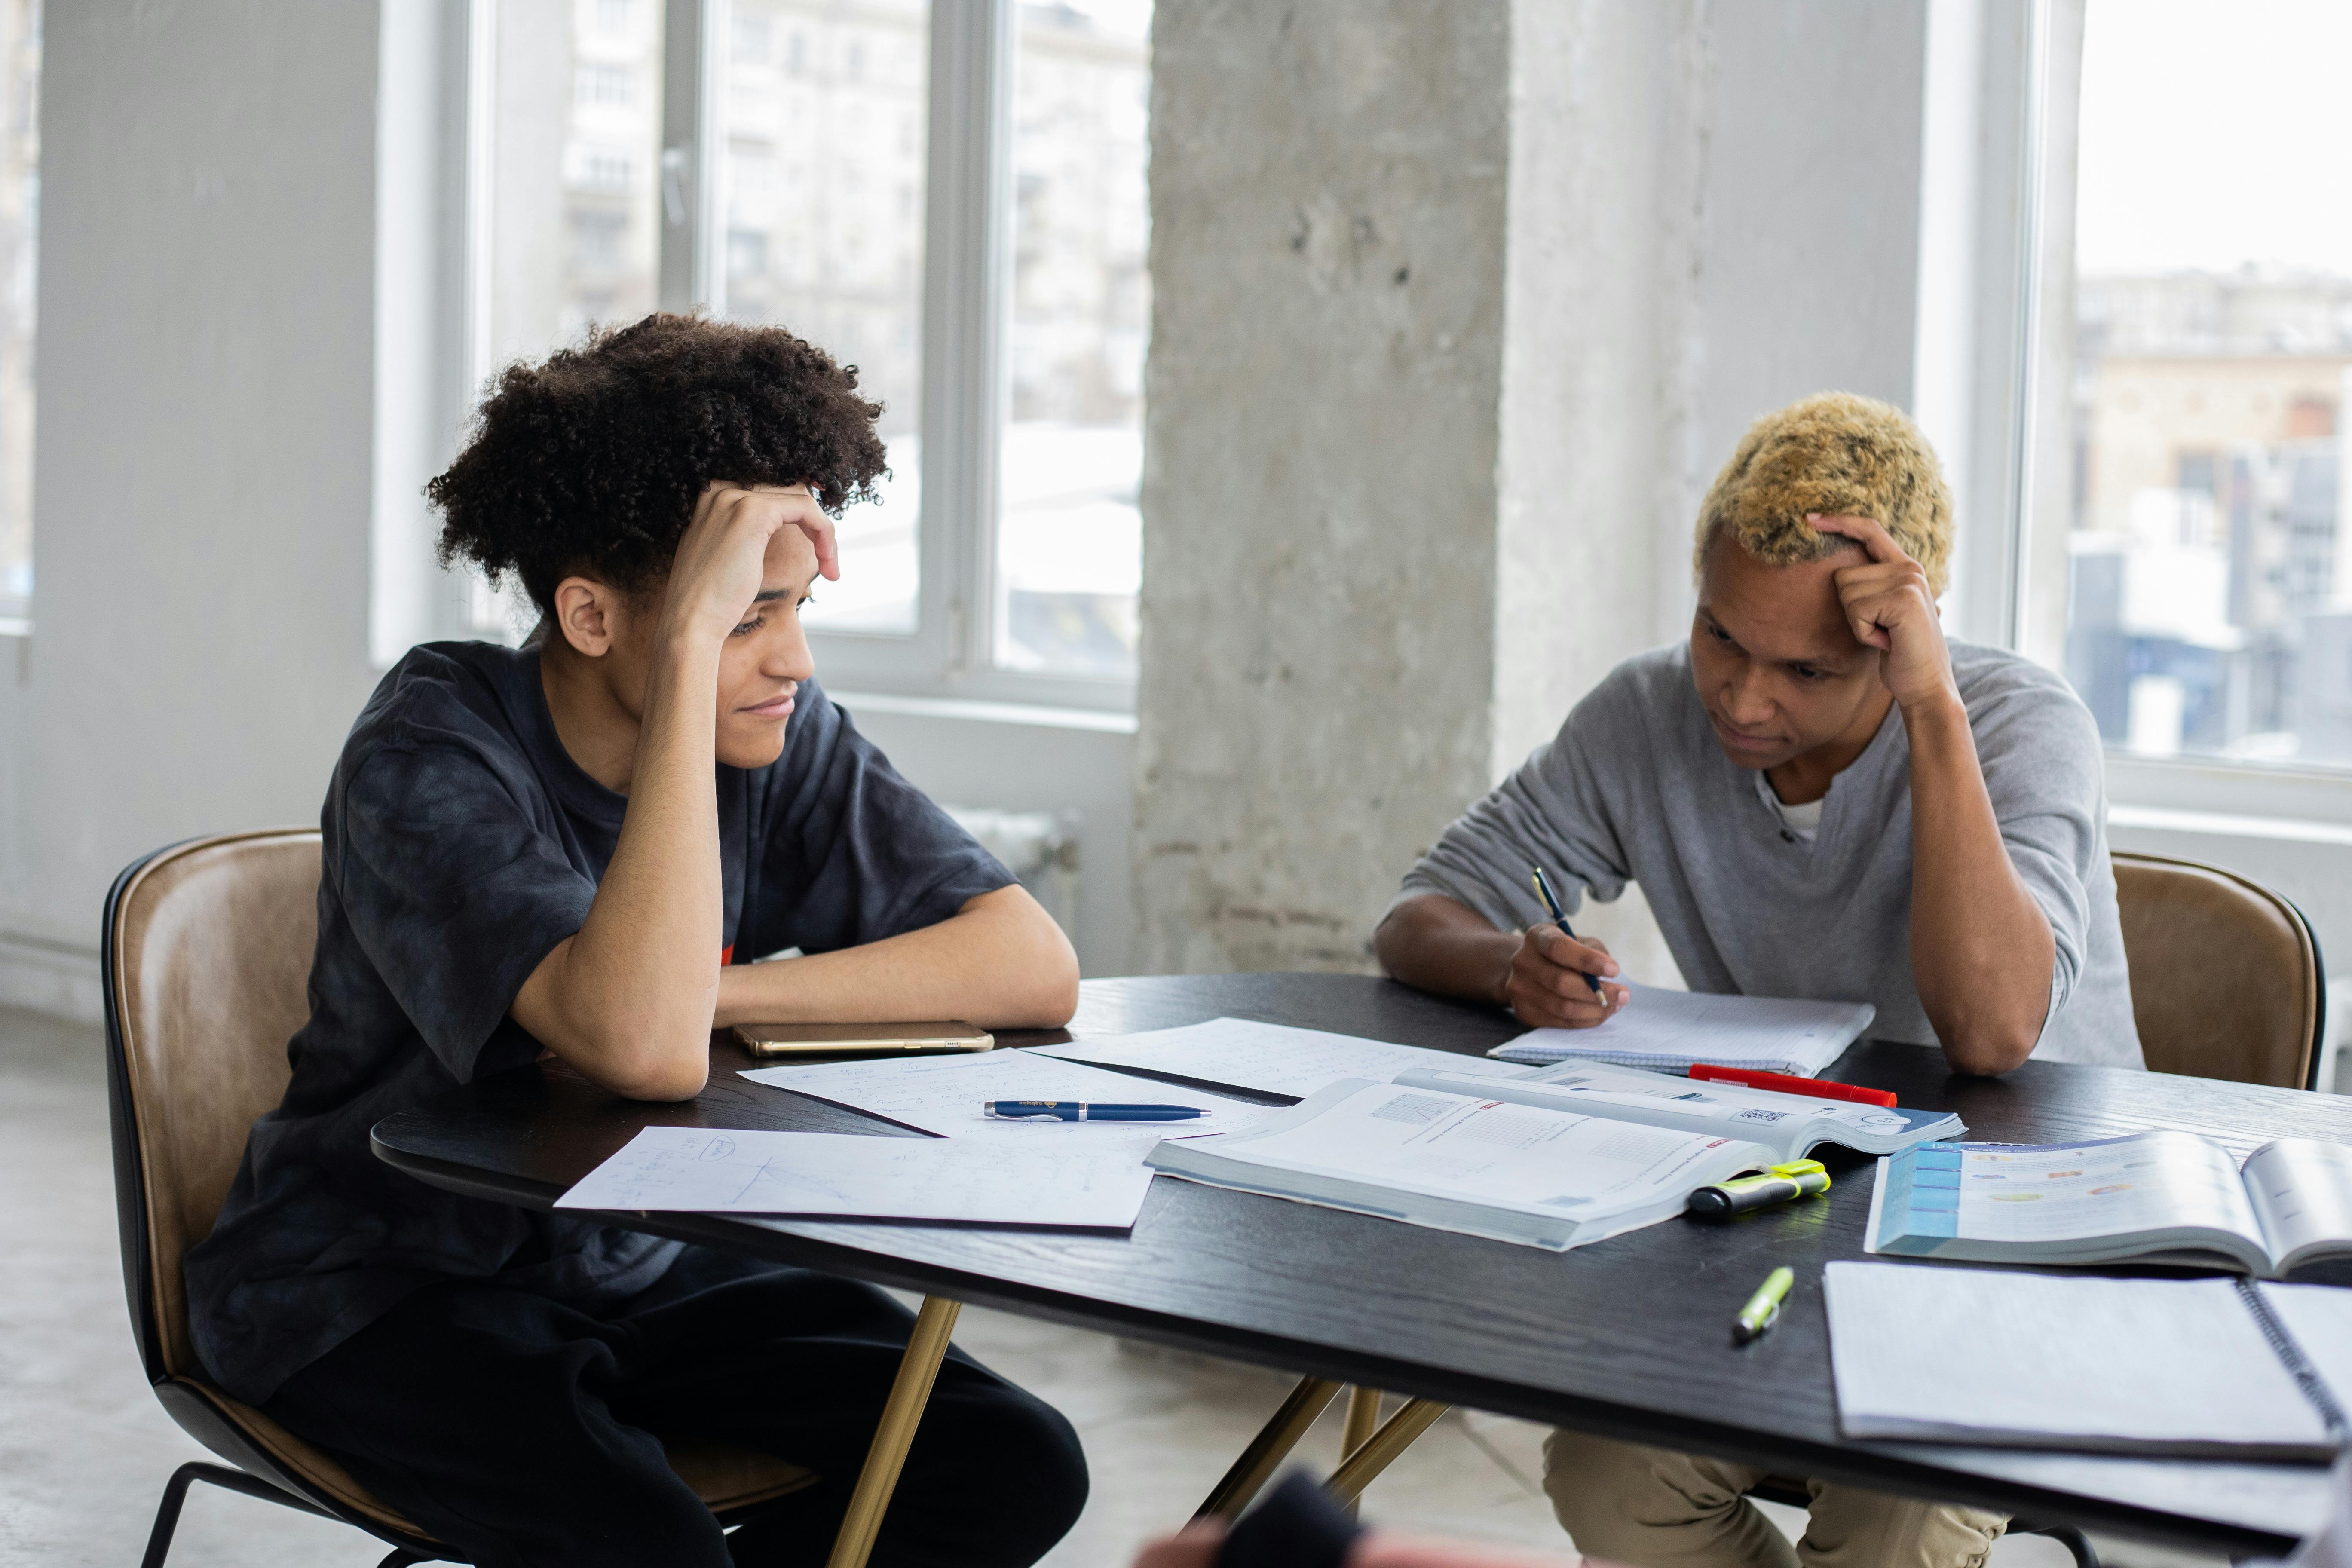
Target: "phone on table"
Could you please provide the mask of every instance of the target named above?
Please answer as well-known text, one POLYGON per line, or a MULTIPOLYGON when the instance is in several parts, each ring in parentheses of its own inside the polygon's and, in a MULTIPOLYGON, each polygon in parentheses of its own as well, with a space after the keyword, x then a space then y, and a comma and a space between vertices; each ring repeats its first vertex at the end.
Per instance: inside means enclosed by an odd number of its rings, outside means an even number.
POLYGON ((734 1026, 733 1036, 752 1056, 764 1058, 918 1054, 985 1051, 994 1047, 992 1034, 959 1021, 884 1024, 750 1024, 734 1026))

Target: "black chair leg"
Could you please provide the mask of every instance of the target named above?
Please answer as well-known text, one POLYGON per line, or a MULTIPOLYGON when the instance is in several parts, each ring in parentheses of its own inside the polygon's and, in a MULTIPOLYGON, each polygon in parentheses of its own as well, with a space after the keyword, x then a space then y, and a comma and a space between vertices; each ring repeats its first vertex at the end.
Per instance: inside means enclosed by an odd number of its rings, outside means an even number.
MULTIPOLYGON (((142 1563, 142 1568, 163 1568, 191 1484, 200 1481, 323 1517, 332 1517, 307 1501, 265 1481, 229 1468, 202 1461, 190 1461, 174 1471, 166 1485, 142 1563)), ((424 1561, 397 1552, 407 1563, 424 1561)))

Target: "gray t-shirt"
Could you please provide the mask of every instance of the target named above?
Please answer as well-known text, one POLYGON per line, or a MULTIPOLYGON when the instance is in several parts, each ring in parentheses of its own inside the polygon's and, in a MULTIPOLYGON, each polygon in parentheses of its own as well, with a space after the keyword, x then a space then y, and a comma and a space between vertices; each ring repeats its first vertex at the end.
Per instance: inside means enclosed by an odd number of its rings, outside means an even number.
MULTIPOLYGON (((1508 931, 1545 919, 1528 879, 1535 864, 1608 901, 1638 882, 1688 985, 1701 992, 1871 1002, 1877 1009, 1872 1037, 1931 1046, 1937 1040, 1913 984, 1907 946, 1913 857, 1907 731, 1894 710, 1855 763, 1835 777, 1811 843, 1783 822, 1750 772, 1727 759, 1713 736, 1689 674, 1686 644, 1625 661, 1574 708, 1558 736, 1455 822, 1406 876, 1400 898, 1442 893, 1508 931)), ((2012 653, 1953 642, 1951 656, 1990 798, 2011 861, 2051 925, 2056 950, 2048 1016, 2033 1055, 2043 1059, 2141 1067, 2105 829, 2102 747, 2092 716, 2059 677, 2012 653)), ((1560 887, 1573 908, 1580 889, 1560 887)))

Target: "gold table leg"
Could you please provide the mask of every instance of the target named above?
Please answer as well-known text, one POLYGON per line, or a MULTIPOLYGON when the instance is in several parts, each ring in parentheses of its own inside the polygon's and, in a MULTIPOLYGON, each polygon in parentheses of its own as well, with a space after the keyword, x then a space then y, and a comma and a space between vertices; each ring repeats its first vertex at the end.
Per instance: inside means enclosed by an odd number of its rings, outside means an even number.
POLYGON ((1303 1377, 1271 1418, 1242 1453, 1198 1510, 1195 1517, 1213 1516, 1230 1519, 1245 1508, 1285 1458, 1334 1399, 1342 1384, 1337 1381, 1303 1377))
MULTIPOLYGON (((1357 1385, 1350 1388, 1345 1415, 1340 1452, 1343 1458, 1351 1455, 1372 1436, 1379 1424, 1381 1393, 1376 1389, 1357 1385)), ((1352 1500, 1344 1505, 1351 1514, 1356 1511, 1357 1504, 1352 1500)))
POLYGON ((1340 1504, 1352 1507, 1365 1487, 1451 1408, 1446 1403, 1413 1398, 1406 1402, 1364 1442, 1351 1449, 1326 1484, 1326 1489, 1340 1504))
POLYGON ((961 1303, 941 1296, 928 1296, 924 1300, 827 1563, 827 1568, 865 1568, 950 1338, 961 1303))

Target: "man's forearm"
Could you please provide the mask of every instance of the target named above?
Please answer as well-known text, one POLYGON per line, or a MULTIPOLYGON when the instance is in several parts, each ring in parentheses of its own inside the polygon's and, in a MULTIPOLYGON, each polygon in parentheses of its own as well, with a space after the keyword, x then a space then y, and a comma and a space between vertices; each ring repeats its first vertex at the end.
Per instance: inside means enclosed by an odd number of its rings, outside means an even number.
POLYGON ((1520 942, 1518 933, 1502 931, 1454 899, 1430 893, 1399 903, 1375 931, 1374 952, 1386 973, 1398 981, 1433 993, 1496 1003, 1520 942))
POLYGON ((1953 1067, 1964 1072, 1996 1073, 2011 1069, 2030 1055, 2046 1019, 2055 952, 2050 927, 2011 861, 1989 796, 1965 710, 1956 696, 1904 711, 1911 758, 1913 852, 1910 949, 1915 982, 1921 1002, 1953 1067))
POLYGON ((711 1024, 841 1022, 884 1023, 953 1018, 986 1028, 1057 1027, 1068 1021, 1076 1006, 1077 965, 1068 942, 1054 921, 1025 890, 1014 885, 971 900, 953 917, 931 926, 873 942, 780 963, 730 966, 721 972, 711 1024))
POLYGON ((535 971, 517 1004, 518 1018, 579 1070, 620 1092, 648 1099, 685 1098, 698 1091, 708 1070, 707 1040, 719 977, 723 897, 712 774, 717 650, 684 640, 656 658, 648 685, 625 818, 614 853, 582 928, 535 971))

